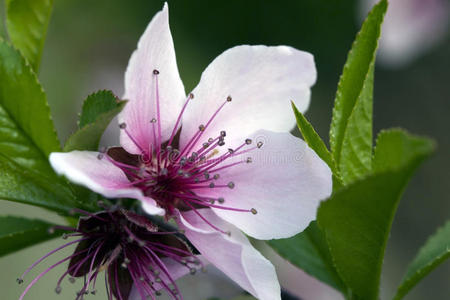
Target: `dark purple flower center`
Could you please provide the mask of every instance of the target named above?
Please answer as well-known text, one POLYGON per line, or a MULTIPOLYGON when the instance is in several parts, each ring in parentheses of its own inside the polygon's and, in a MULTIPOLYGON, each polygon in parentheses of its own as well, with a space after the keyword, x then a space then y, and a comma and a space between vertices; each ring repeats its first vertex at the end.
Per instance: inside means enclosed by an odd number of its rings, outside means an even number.
POLYGON ((133 133, 128 130, 126 123, 122 123, 118 126, 127 134, 129 138, 142 153, 138 155, 129 154, 122 148, 111 148, 99 155, 99 159, 107 159, 125 173, 130 181, 130 186, 137 187, 147 196, 155 200, 159 206, 165 209, 168 216, 173 216, 175 208, 182 211, 192 210, 211 226, 217 230, 222 231, 207 220, 196 210, 200 208, 211 207, 221 209, 244 212, 257 213, 256 208, 246 207, 235 207, 227 206, 225 197, 204 196, 210 194, 215 195, 219 194, 225 189, 232 189, 236 186, 234 181, 224 181, 220 173, 225 170, 243 164, 252 162, 251 157, 236 160, 231 158, 239 157, 263 146, 262 142, 253 143, 252 139, 245 139, 241 145, 235 148, 230 148, 220 155, 219 147, 225 146, 226 131, 219 131, 215 137, 205 137, 204 133, 225 105, 232 101, 231 95, 227 97, 206 123, 198 125, 198 129, 184 146, 178 150, 179 126, 185 109, 190 101, 194 98, 194 94, 189 94, 176 122, 168 141, 162 141, 158 89, 158 77, 159 71, 154 70, 154 79, 156 83, 156 116, 149 123, 149 128, 153 133, 153 145, 148 149, 143 149, 133 137, 133 133), (209 194, 207 190, 215 190, 209 194))
POLYGON ((182 265, 193 275, 202 263, 195 257, 187 244, 173 232, 162 231, 145 217, 126 210, 106 211, 95 214, 77 210, 89 216, 80 218, 78 228, 63 227, 59 226, 54 228, 72 231, 71 233, 63 235, 64 240, 70 237, 78 238, 50 252, 31 265, 17 281, 22 284, 25 275, 31 271, 35 266, 51 255, 73 244, 78 244, 73 254, 55 263, 33 279, 22 294, 19 300, 22 300, 32 286, 48 272, 64 262, 69 261, 68 268, 58 280, 55 290, 58 295, 61 291, 61 282, 68 276, 71 283, 75 282, 75 278, 80 277, 84 278, 83 285, 77 294, 76 299, 83 299, 88 293, 95 294, 98 274, 105 269, 105 284, 109 299, 127 300, 134 284, 142 300, 153 299, 160 294, 160 290, 165 290, 175 299, 183 299, 166 265, 168 261, 173 261, 182 265))

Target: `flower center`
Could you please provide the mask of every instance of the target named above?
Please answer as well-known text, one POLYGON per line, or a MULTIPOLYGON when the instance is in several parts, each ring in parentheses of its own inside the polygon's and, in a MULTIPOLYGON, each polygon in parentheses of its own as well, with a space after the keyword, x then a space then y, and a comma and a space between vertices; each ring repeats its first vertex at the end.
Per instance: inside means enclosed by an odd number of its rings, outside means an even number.
POLYGON ((105 283, 109 299, 127 299, 134 284, 142 299, 155 299, 154 296, 161 294, 160 290, 164 289, 175 299, 182 299, 180 292, 166 265, 168 259, 187 267, 192 275, 202 264, 192 253, 188 245, 173 232, 168 232, 160 229, 146 218, 129 211, 121 210, 109 211, 93 214, 76 209, 75 211, 89 216, 81 218, 77 228, 56 226, 51 230, 62 230, 71 231, 71 233, 62 235, 64 239, 71 237, 78 238, 50 252, 31 265, 17 281, 22 284, 24 276, 28 273, 38 264, 51 255, 73 244, 77 244, 74 253, 51 266, 31 281, 18 300, 22 300, 32 286, 48 272, 64 262, 69 261, 68 268, 59 279, 55 289, 55 293, 61 293, 61 283, 68 275, 70 282, 74 283, 76 277, 84 277, 84 283, 77 295, 76 299, 83 299, 86 294, 96 294, 95 288, 98 274, 105 269, 105 283))
POLYGON ((203 217, 197 210, 206 207, 257 214, 256 208, 247 207, 233 207, 227 205, 225 197, 220 195, 226 195, 226 190, 235 188, 236 182, 222 179, 221 172, 238 165, 252 163, 251 157, 236 159, 263 146, 262 141, 255 144, 248 137, 238 147, 230 148, 226 151, 219 151, 219 148, 225 146, 226 130, 218 131, 215 137, 205 137, 204 134, 224 106, 232 102, 232 97, 228 96, 212 115, 207 122, 199 125, 198 129, 182 148, 177 147, 182 116, 188 104, 194 97, 193 93, 189 94, 180 112, 168 141, 162 141, 161 132, 161 117, 159 101, 158 80, 159 71, 154 70, 156 105, 156 116, 149 121, 149 129, 153 134, 153 143, 148 150, 142 148, 133 137, 133 133, 128 130, 126 123, 121 123, 119 126, 141 151, 140 155, 129 154, 121 148, 111 148, 104 154, 99 154, 99 159, 105 158, 118 167, 125 173, 130 181, 130 185, 141 189, 145 195, 155 200, 160 207, 165 208, 169 216, 173 216, 175 208, 182 211, 192 210, 201 217, 204 221, 217 230, 222 231, 203 217))

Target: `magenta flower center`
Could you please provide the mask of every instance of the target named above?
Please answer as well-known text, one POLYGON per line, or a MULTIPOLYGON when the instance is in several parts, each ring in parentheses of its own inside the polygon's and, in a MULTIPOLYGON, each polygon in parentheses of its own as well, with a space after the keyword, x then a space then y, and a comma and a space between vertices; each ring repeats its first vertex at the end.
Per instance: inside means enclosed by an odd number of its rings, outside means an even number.
POLYGON ((59 279, 56 285, 55 292, 59 294, 62 290, 61 284, 67 276, 73 284, 78 276, 83 278, 83 284, 76 296, 76 300, 83 300, 87 294, 95 294, 98 275, 105 269, 105 284, 109 299, 115 298, 123 300, 128 299, 134 284, 142 300, 152 299, 161 294, 160 290, 164 290, 175 299, 183 299, 166 264, 170 260, 188 268, 187 272, 195 274, 198 268, 202 267, 201 263, 193 254, 189 246, 173 231, 169 232, 160 229, 146 218, 126 210, 107 211, 95 214, 75 209, 76 212, 86 214, 88 218, 81 218, 77 228, 57 226, 53 229, 72 231, 63 235, 63 239, 72 238, 76 239, 61 246, 45 255, 28 268, 17 281, 22 284, 26 275, 38 264, 53 254, 72 245, 78 244, 73 254, 57 262, 45 270, 30 282, 18 300, 22 300, 32 286, 47 273, 63 263, 69 261, 68 268, 59 279))
POLYGON ((148 129, 152 132, 154 141, 148 150, 141 147, 128 129, 126 123, 121 123, 119 126, 141 151, 140 155, 129 154, 121 148, 111 148, 104 154, 99 154, 99 159, 106 158, 125 173, 130 181, 130 186, 137 187, 147 196, 155 200, 160 207, 164 208, 169 216, 173 215, 175 208, 182 211, 192 210, 198 214, 204 221, 217 230, 222 231, 206 220, 196 209, 208 207, 257 214, 256 209, 251 207, 234 207, 226 205, 226 197, 217 195, 226 194, 226 190, 235 188, 235 181, 226 181, 221 177, 221 172, 238 165, 251 163, 252 159, 243 155, 263 146, 262 142, 254 144, 251 139, 245 139, 237 148, 229 148, 225 151, 219 151, 219 148, 225 146, 226 130, 218 131, 215 136, 210 137, 204 136, 205 132, 225 105, 231 102, 233 98, 229 95, 206 122, 198 125, 198 129, 182 148, 178 147, 179 126, 185 109, 195 95, 189 94, 173 128, 169 141, 163 141, 161 135, 161 119, 158 88, 158 70, 153 71, 156 89, 156 116, 150 120, 148 129), (245 157, 237 160, 231 158, 245 157))

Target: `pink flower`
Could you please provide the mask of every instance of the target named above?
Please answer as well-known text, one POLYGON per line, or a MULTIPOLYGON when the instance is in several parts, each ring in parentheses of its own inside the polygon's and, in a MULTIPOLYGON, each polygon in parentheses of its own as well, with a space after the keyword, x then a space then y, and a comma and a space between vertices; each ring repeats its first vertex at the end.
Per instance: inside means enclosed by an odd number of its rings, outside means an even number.
MULTIPOLYGON (((393 68, 398 68, 406 66, 441 43, 446 38, 449 27, 450 6, 448 1, 444 0, 391 0, 384 20, 379 47, 379 57, 378 61, 385 66, 393 68)), ((374 0, 360 0, 360 20, 364 20, 371 7, 378 1, 374 0)))
POLYGON ((179 75, 168 20, 168 9, 166 4, 149 24, 130 60, 125 76, 125 98, 130 101, 119 116, 122 148, 110 148, 104 153, 81 151, 51 154, 50 161, 55 170, 76 183, 84 185, 108 198, 128 197, 140 200, 146 212, 176 219, 179 226, 204 257, 259 299, 280 299, 280 289, 273 265, 253 248, 241 230, 248 235, 260 239, 286 238, 303 231, 316 214, 319 202, 331 194, 332 184, 330 168, 304 142, 288 133, 296 125, 290 105, 292 99, 302 112, 309 106, 310 90, 316 79, 316 71, 312 55, 286 46, 238 46, 226 51, 214 60, 203 73, 199 84, 187 97, 179 75))

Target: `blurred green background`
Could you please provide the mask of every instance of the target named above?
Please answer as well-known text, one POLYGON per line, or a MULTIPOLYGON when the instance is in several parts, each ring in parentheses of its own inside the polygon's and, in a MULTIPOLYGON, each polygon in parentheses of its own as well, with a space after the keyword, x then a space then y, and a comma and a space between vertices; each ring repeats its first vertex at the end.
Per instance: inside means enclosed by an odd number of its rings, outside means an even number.
MULTIPOLYGON (((307 116, 323 138, 327 139, 335 90, 348 51, 359 27, 358 2, 350 0, 259 1, 179 1, 169 1, 171 27, 176 50, 179 69, 187 91, 191 90, 197 83, 202 71, 212 59, 228 48, 240 44, 290 45, 314 54, 318 71, 318 80, 313 89, 311 105, 307 116)), ((402 277, 408 263, 429 235, 449 217, 450 205, 448 194, 450 140, 448 136, 450 106, 450 40, 447 34, 447 39, 407 66, 393 70, 377 66, 375 78, 374 128, 376 133, 383 128, 401 126, 414 133, 430 136, 437 140, 439 147, 435 155, 423 165, 411 182, 400 204, 388 245, 382 280, 382 299, 390 298, 402 277)), ((143 0, 125 1, 98 0, 92 1, 56 1, 46 43, 39 77, 47 93, 60 139, 64 141, 75 128, 82 101, 89 93, 101 89, 112 89, 120 96, 123 90, 123 76, 128 60, 140 36, 156 11, 162 8, 163 2, 143 0)), ((24 287, 16 285, 15 280, 31 263, 61 241, 52 241, 0 259, 0 299, 17 299, 24 287)), ((448 299, 450 272, 448 263, 440 267, 411 292, 405 299, 448 299)), ((35 285, 26 299, 72 299, 75 294, 63 289, 62 296, 53 293, 59 270, 35 285)), ((46 211, 0 201, 1 214, 25 215, 53 220, 59 219, 46 211)), ((3 19, 0 32, 5 35, 3 19)))

